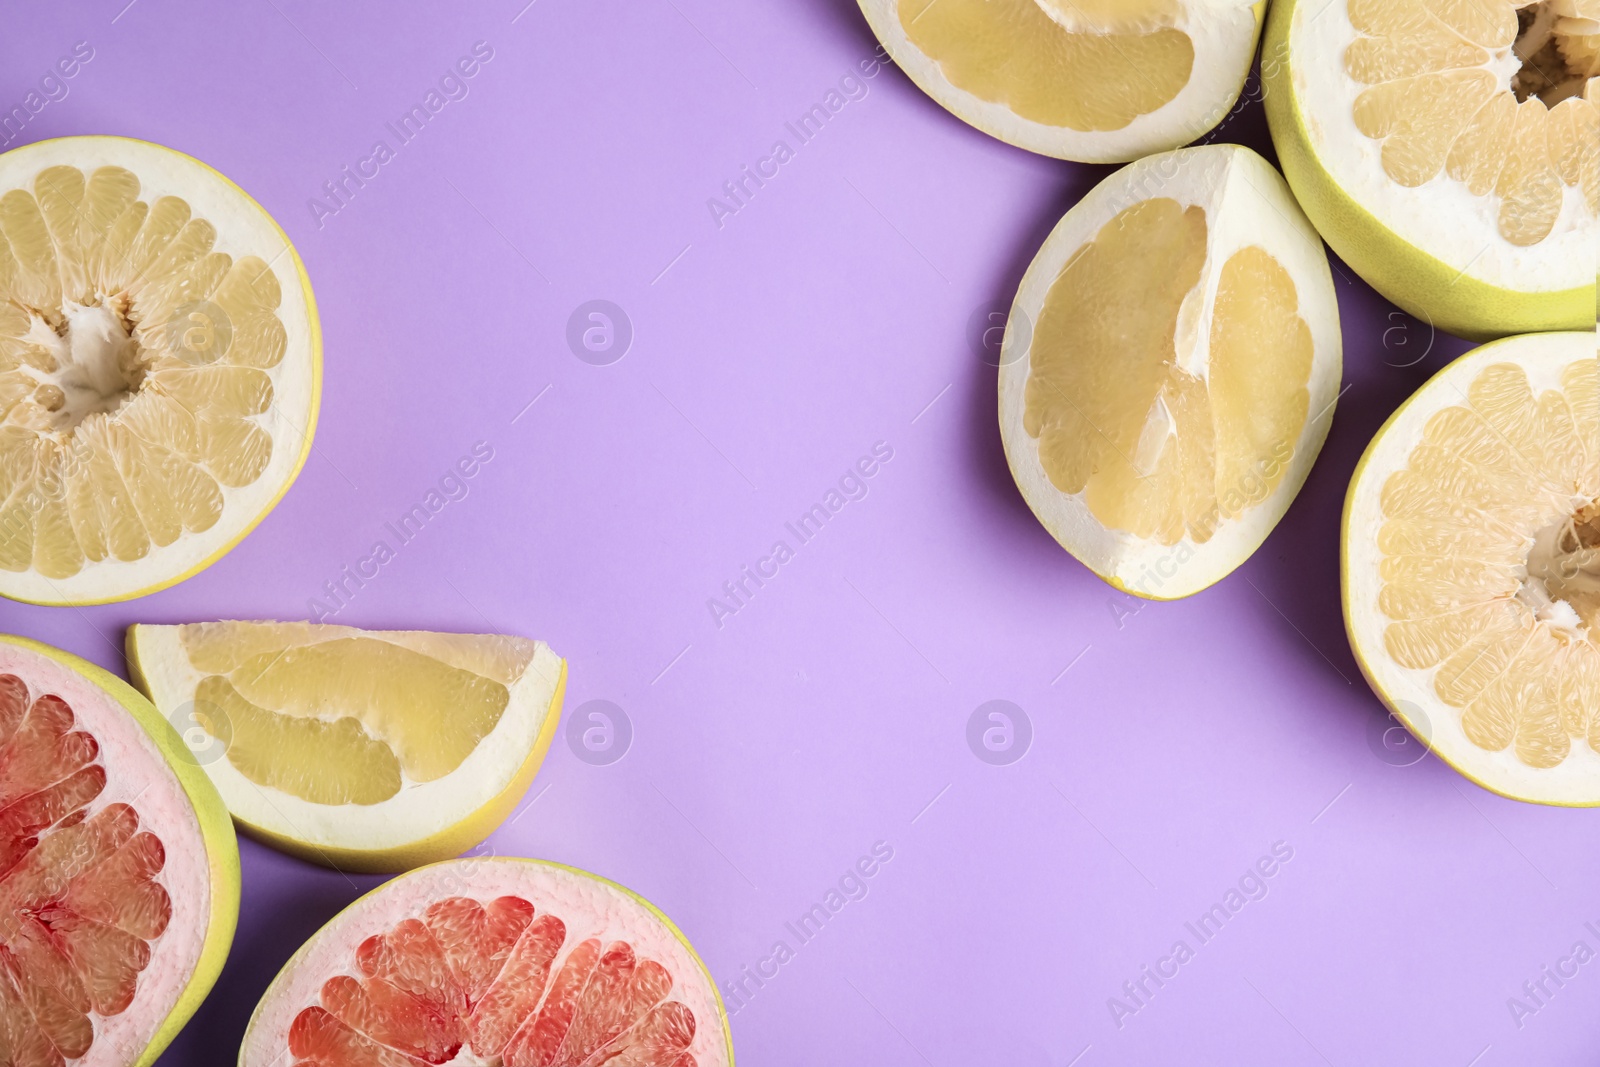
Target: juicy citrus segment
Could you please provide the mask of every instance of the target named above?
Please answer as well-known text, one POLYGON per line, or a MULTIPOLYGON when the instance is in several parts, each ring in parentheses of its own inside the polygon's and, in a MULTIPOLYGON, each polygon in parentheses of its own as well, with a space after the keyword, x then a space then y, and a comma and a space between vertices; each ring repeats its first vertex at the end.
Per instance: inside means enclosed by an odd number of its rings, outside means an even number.
POLYGON ((499 859, 436 864, 384 885, 342 912, 296 953, 265 993, 244 1038, 241 1067, 422 1067, 443 1064, 502 1064, 519 1067, 731 1067, 733 1060, 721 1000, 709 975, 681 933, 658 911, 630 892, 584 872, 536 861, 499 859))
MULTIPOLYGON (((202 726, 230 740, 228 759, 253 780, 322 804, 376 803, 399 793, 403 778, 425 783, 454 772, 498 723, 511 698, 506 684, 376 636, 326 636, 314 642, 289 643, 304 633, 303 628, 269 624, 254 629, 247 641, 256 646, 282 641, 202 679, 194 697, 202 726)), ((217 665, 218 627, 210 623, 178 628, 183 646, 202 650, 201 660, 217 665)), ((535 654, 534 642, 522 642, 520 659, 525 667, 535 654)))
POLYGON ((1589 746, 1600 699, 1600 503, 1600 365, 1580 358, 1539 388, 1531 383, 1528 369, 1516 362, 1488 362, 1455 388, 1458 401, 1429 414, 1403 465, 1385 478, 1378 501, 1382 520, 1376 542, 1384 650, 1401 667, 1431 672, 1431 691, 1443 705, 1459 711, 1461 732, 1472 745, 1489 752, 1508 751, 1527 767, 1545 769, 1563 764, 1576 742, 1589 746))
POLYGON ((1222 267, 1213 313, 1208 381, 1216 428, 1215 502, 1223 518, 1234 519, 1272 493, 1281 482, 1311 412, 1308 384, 1312 373, 1315 345, 1309 326, 1299 313, 1299 295, 1293 279, 1282 263, 1257 245, 1233 253, 1222 267))
POLYGON ((304 1067, 352 1067, 386 1062, 448 1064, 464 1050, 486 1060, 542 1067, 599 1063, 645 1067, 694 1067, 695 1014, 672 996, 674 977, 660 962, 639 958, 628 941, 580 940, 560 956, 568 937, 564 920, 549 913, 536 915, 534 906, 520 897, 506 896, 484 902, 456 896, 432 903, 420 919, 407 919, 359 944, 350 973, 330 977, 321 988, 319 1004, 300 1010, 288 1031, 288 1049, 304 1067))
POLYGON ((1310 330, 1297 313, 1296 285, 1282 265, 1261 247, 1249 246, 1230 255, 1221 268, 1212 311, 1209 364, 1202 375, 1194 365, 1187 336, 1208 250, 1206 210, 1157 196, 1121 211, 1069 260, 1052 287, 1036 326, 1024 419, 1053 485, 1065 494, 1083 493, 1093 515, 1105 526, 1170 545, 1186 537, 1199 544, 1212 538, 1220 519, 1236 519, 1277 487, 1307 419, 1313 346, 1310 330))
POLYGON ((909 40, 936 63, 953 85, 1038 123, 1085 131, 1115 131, 1171 102, 1189 81, 1195 55, 1190 35, 1169 25, 1180 12, 1176 3, 1138 3, 1126 14, 1102 4, 1079 10, 1078 5, 1031 0, 898 0, 898 18, 909 40), (1137 27, 1154 19, 1169 22, 1166 27, 1138 33, 1137 27), (1133 25, 1135 32, 1114 32, 1105 26, 1133 25), (1077 20, 1083 29, 1069 28, 1077 20))
POLYGON ((1238 567, 1270 533, 1302 486, 1326 434, 1337 391, 1342 346, 1330 269, 1320 243, 1277 171, 1249 149, 1215 144, 1148 157, 1108 177, 1060 221, 1026 272, 1012 307, 1000 361, 1000 423, 1008 464, 1029 508, 1068 551, 1117 588, 1157 600, 1197 593, 1238 567))
MULTIPOLYGON (((395 848, 413 848, 460 823, 482 838, 506 813, 537 767, 557 715, 564 664, 541 642, 506 636, 374 631, 310 623, 223 622, 130 629, 129 645, 137 676, 159 706, 196 727, 192 739, 212 753, 205 765, 240 823, 266 832, 274 843, 299 841, 314 857, 330 863, 339 848, 355 849, 355 862, 395 864, 395 848)), ((452 836, 431 845, 451 856, 472 843, 452 836)))
POLYGON ((244 193, 198 162, 164 148, 118 138, 82 137, 37 143, 0 156, 0 594, 43 603, 102 602, 165 587, 221 555, 261 517, 292 480, 309 447, 319 377, 316 323, 307 287, 282 288, 275 269, 300 269, 280 230, 244 193))
POLYGON ((159 836, 141 827, 139 812, 128 802, 90 808, 106 789, 107 775, 96 739, 78 723, 71 707, 59 695, 30 693, 28 685, 15 674, 0 674, 0 1049, 9 1065, 58 1065, 87 1056, 95 1040, 95 1020, 120 1015, 133 1004, 142 973, 151 962, 151 943, 163 935, 173 914, 172 902, 160 879, 166 853, 159 836))
POLYGON ((1230 111, 1247 78, 1265 11, 1265 0, 858 0, 863 13, 893 62, 938 103, 983 132, 1025 149, 1083 162, 1123 162, 1191 142, 1218 124, 1230 111))
POLYGON ((12 312, 0 318, 0 427, 7 429, 16 472, 4 489, 7 500, 66 499, 67 523, 36 521, 39 509, 20 508, 0 531, 0 567, 64 579, 103 559, 138 560, 187 533, 208 530, 221 515, 219 486, 247 486, 263 473, 271 457, 272 439, 248 420, 272 405, 274 384, 266 371, 282 357, 277 284, 263 259, 212 252, 217 230, 178 197, 163 197, 152 206, 137 198, 139 178, 126 168, 105 166, 86 174, 72 166, 53 166, 38 173, 31 191, 15 188, 0 198, 0 295, 12 312), (238 358, 231 350, 235 321, 243 341, 238 358), (219 317, 199 305, 214 300, 219 317))
POLYGON ((1498 231, 1508 242, 1523 247, 1539 244, 1551 234, 1562 211, 1566 186, 1578 189, 1591 217, 1600 212, 1594 169, 1600 156, 1600 118, 1588 80, 1599 70, 1593 63, 1600 25, 1560 14, 1564 7, 1577 10, 1570 0, 1400 0, 1349 0, 1348 17, 1360 35, 1345 50, 1345 69, 1352 79, 1368 87, 1355 98, 1354 116, 1361 133, 1383 142, 1382 169, 1400 186, 1419 187, 1444 173, 1477 195, 1498 199, 1498 231), (1520 68, 1513 77, 1504 74, 1503 56, 1514 45, 1520 68))

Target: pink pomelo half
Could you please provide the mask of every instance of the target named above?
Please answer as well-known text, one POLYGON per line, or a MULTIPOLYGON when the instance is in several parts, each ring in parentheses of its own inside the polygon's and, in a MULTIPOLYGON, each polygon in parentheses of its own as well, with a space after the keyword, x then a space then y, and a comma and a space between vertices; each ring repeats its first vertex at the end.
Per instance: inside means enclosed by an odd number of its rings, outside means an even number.
POLYGON ((7 1067, 124 1067, 151 1063, 193 1013, 216 979, 232 939, 238 906, 238 858, 233 831, 219 797, 178 736, 143 697, 119 679, 77 657, 25 639, 0 636, 0 1063, 7 1067))
POLYGON ((431 865, 393 880, 349 906, 307 942, 283 968, 256 1009, 240 1052, 240 1067, 477 1067, 732 1067, 733 1057, 723 1006, 708 972, 678 929, 644 899, 598 876, 552 863, 519 859, 466 859, 431 865))

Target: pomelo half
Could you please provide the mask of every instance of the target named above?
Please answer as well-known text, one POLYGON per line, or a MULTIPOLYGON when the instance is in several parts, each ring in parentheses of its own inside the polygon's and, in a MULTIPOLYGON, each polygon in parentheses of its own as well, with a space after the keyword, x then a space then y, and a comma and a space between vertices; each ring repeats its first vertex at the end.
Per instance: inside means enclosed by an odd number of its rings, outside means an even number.
POLYGON ((131 675, 170 721, 183 724, 197 755, 240 827, 253 837, 310 861, 350 871, 394 872, 458 855, 482 840, 509 815, 532 781, 556 731, 566 674, 565 662, 544 643, 511 636, 365 630, 307 623, 217 622, 176 626, 134 625, 126 636, 131 675))
POLYGON ((249 1024, 239 1055, 239 1067, 418 1067, 429 1064, 503 1064, 507 1067, 731 1067, 734 1058, 725 1013, 712 978, 681 932, 650 903, 612 882, 563 865, 523 859, 470 859, 428 866, 389 882, 341 912, 292 957, 266 991, 249 1024))
POLYGON ((309 280, 285 234, 262 208, 226 177, 180 152, 120 137, 86 136, 44 141, 0 155, 0 596, 43 604, 101 603, 143 595, 180 582, 220 558, 268 513, 294 480, 311 447, 320 386, 320 336, 309 280))
POLYGON ((218 795, 170 726, 126 683, 76 656, 26 639, 0 635, 0 1062, 10 1067, 60 1067, 65 1063, 110 1067, 151 1064, 189 1019, 216 981, 231 943, 239 905, 239 865, 234 833, 218 795))
POLYGON ((1245 83, 1261 29, 1265 0, 859 0, 866 19, 889 54, 923 91, 964 121, 1004 141, 1043 154, 1086 162, 1121 162, 1190 142, 1214 127, 1229 112, 1245 83))
POLYGON ((1342 372, 1341 332, 1324 248, 1276 171, 1257 154, 1243 147, 1216 145, 1179 150, 1138 161, 1101 182, 1060 220, 1023 277, 1011 310, 1000 359, 999 416, 1011 474, 1035 515, 1066 549, 1116 588, 1151 599, 1174 599, 1207 587, 1240 565, 1265 539, 1303 484, 1327 434, 1342 372))
POLYGON ((1375 692, 1405 725, 1449 764, 1480 785, 1510 798, 1562 805, 1600 805, 1600 366, 1593 332, 1528 335, 1501 340, 1469 352, 1438 373, 1393 415, 1372 441, 1356 470, 1345 504, 1342 538, 1343 601, 1351 647, 1375 692))
POLYGON ((1271 12, 1262 63, 1267 115, 1281 164, 1304 210, 1336 253, 1382 294, 1414 315, 1452 333, 1478 340, 1524 332, 1594 328, 1600 194, 1600 4, 1587 0, 1277 0, 1271 12))

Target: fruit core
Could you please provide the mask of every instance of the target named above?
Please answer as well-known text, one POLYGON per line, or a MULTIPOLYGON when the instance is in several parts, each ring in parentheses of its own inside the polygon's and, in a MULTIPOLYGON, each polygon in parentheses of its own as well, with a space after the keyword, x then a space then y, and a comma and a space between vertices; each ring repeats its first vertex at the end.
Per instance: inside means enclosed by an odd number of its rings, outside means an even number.
POLYGON ((658 962, 637 956, 630 942, 587 939, 568 947, 566 922, 514 895, 483 902, 458 896, 434 902, 420 919, 409 918, 359 944, 350 974, 335 975, 322 985, 318 1003, 300 1010, 289 1028, 288 1044, 294 1067, 373 1067, 377 1065, 503 1064, 531 1067, 611 1063, 642 1067, 695 1067, 691 1046, 697 1024, 691 1009, 670 997, 675 977, 658 962))
POLYGON ((28 366, 27 371, 40 381, 32 400, 48 417, 40 420, 46 427, 67 436, 89 413, 114 413, 142 384, 150 359, 132 338, 133 329, 125 308, 118 312, 105 296, 98 293, 93 302, 83 306, 67 299, 60 308, 28 309, 33 319, 26 339, 50 355, 47 371, 28 366))
POLYGON ((0 569, 65 579, 100 561, 132 561, 216 524, 222 512, 225 488, 250 485, 265 472, 273 440, 253 419, 269 410, 275 391, 269 372, 283 359, 287 336, 276 312, 281 294, 269 266, 256 256, 233 257, 213 250, 217 229, 177 196, 139 200, 140 179, 127 169, 105 165, 87 174, 71 166, 54 166, 38 172, 31 189, 13 189, 0 196, 0 569))
POLYGON ((1569 632, 1575 637, 1600 643, 1600 499, 1587 503, 1570 517, 1548 525, 1535 534, 1526 565, 1527 576, 1518 595, 1519 599, 1533 608, 1537 617, 1569 632))
POLYGON ((897 0, 899 21, 910 42, 935 62, 951 85, 1036 123, 1088 132, 1118 130, 1171 102, 1189 81, 1195 56, 1190 36, 1173 25, 1181 12, 1174 0, 897 0))
POLYGON ((151 944, 163 934, 172 916, 172 900, 157 880, 166 859, 161 839, 141 827, 138 812, 128 803, 109 804, 92 813, 88 810, 107 785, 95 737, 78 727, 71 707, 57 695, 33 695, 16 675, 0 674, 0 1047, 8 1064, 55 1065, 85 1057, 95 1042, 94 1017, 116 1016, 130 1007, 151 954, 151 944))
POLYGON ((1124 209, 1070 257, 1052 285, 1033 329, 1023 426, 1038 442, 1040 462, 1053 485, 1064 494, 1080 494, 1101 525, 1171 545, 1187 537, 1196 545, 1210 540, 1221 524, 1262 503, 1282 481, 1308 418, 1313 339, 1298 311, 1297 287, 1284 267, 1259 245, 1241 248, 1221 263, 1213 296, 1207 294, 1208 223, 1205 209, 1158 196, 1124 209), (1202 334, 1209 301, 1209 333, 1202 334))
POLYGON ((1536 96, 1549 106, 1554 106, 1569 98, 1582 96, 1589 78, 1600 75, 1600 6, 1589 0, 1543 0, 1522 7, 1517 11, 1518 27, 1513 52, 1520 64, 1509 84, 1519 102, 1536 96))

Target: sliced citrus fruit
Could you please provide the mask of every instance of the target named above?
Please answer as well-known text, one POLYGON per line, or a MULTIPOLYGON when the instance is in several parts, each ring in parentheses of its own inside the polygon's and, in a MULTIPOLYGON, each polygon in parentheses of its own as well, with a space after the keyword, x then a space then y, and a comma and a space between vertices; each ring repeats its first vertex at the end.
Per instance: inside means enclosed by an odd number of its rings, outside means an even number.
POLYGON ((173 729, 127 683, 68 653, 22 638, 0 636, 0 1062, 10 1067, 61 1067, 65 1064, 150 1065, 189 1019, 216 981, 233 938, 239 903, 239 863, 234 833, 220 799, 173 729))
POLYGON ((1388 299, 1444 330, 1477 339, 1541 330, 1594 327, 1600 178, 1600 5, 1593 0, 1281 0, 1273 5, 1262 63, 1268 120, 1283 168, 1302 205, 1334 250, 1388 299))
POLYGON ((1255 153, 1237 146, 1205 146, 1146 158, 1105 179, 1062 218, 1030 265, 1013 303, 1000 357, 999 406, 1002 436, 1012 474, 1033 512, 1065 548, 1115 587, 1153 600, 1183 597, 1208 586, 1242 563, 1268 535, 1301 487, 1326 436, 1341 372, 1341 335, 1331 277, 1323 247, 1275 170, 1255 153))
POLYGON ((1594 333, 1554 333, 1510 338, 1475 349, 1436 374, 1386 422, 1358 464, 1346 501, 1342 540, 1343 599, 1347 628, 1355 655, 1375 692, 1399 719, 1448 763, 1486 788, 1515 799, 1567 805, 1600 805, 1600 370, 1594 333))
POLYGON ((1245 83, 1260 32, 1265 3, 1252 0, 858 0, 866 18, 892 59, 930 96, 964 121, 1006 142, 1047 155, 1087 162, 1121 162, 1188 143, 1211 129, 1227 115, 1245 83))
POLYGON ((170 720, 184 725, 191 746, 242 829, 265 842, 303 858, 346 870, 380 872, 401 870, 460 854, 484 838, 509 815, 541 764, 556 730, 566 674, 564 661, 541 642, 511 636, 385 631, 304 623, 220 622, 173 626, 134 625, 127 634, 131 676, 170 720))
POLYGON ((174 584, 220 558, 268 513, 298 473, 310 448, 320 382, 320 340, 309 280, 285 234, 249 196, 217 172, 182 153, 126 138, 90 136, 44 141, 0 155, 0 596, 44 604, 100 603, 142 595, 174 584))
POLYGON ((503 1064, 507 1067, 579 1067, 732 1067, 733 1052, 722 1002, 710 975, 682 933, 661 912, 633 893, 596 875, 552 863, 518 859, 469 859, 436 864, 395 879, 352 904, 318 932, 292 957, 266 991, 249 1024, 239 1056, 240 1067, 417 1067, 428 1064, 503 1064))

